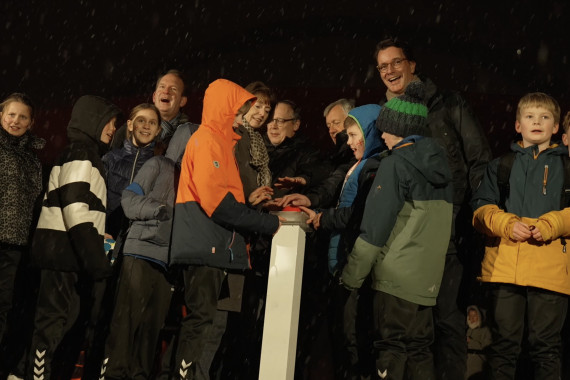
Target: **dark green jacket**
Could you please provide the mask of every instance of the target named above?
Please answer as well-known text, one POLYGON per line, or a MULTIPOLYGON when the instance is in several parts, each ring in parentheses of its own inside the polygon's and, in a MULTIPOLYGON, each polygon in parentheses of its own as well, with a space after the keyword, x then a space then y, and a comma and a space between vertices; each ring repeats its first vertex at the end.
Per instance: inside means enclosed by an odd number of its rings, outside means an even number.
POLYGON ((433 139, 411 136, 404 140, 394 148, 390 156, 381 161, 373 184, 367 199, 360 234, 349 257, 342 275, 342 281, 348 288, 359 288, 366 277, 372 270, 373 288, 417 304, 428 306, 434 305, 439 291, 445 258, 451 232, 453 189, 445 152, 433 139))

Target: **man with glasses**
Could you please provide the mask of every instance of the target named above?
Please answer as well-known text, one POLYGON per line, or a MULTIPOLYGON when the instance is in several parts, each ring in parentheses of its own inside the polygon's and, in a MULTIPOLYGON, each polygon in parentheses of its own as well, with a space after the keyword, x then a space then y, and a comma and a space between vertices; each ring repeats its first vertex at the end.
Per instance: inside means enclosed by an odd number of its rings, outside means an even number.
POLYGON ((319 161, 319 152, 301 136, 297 135, 301 122, 300 117, 300 108, 293 102, 289 100, 283 100, 276 103, 274 114, 267 126, 267 133, 265 137, 265 141, 270 160, 269 165, 272 175, 274 191, 274 198, 280 198, 292 190, 302 192, 312 183, 317 182, 328 174, 330 168, 326 168, 324 175, 319 161))
POLYGON ((465 338, 465 316, 463 312, 468 304, 465 294, 459 297, 463 271, 463 266, 458 257, 464 258, 469 253, 465 251, 473 235, 471 224, 470 210, 467 203, 473 190, 478 187, 488 162, 492 156, 487 140, 474 114, 464 99, 458 93, 447 91, 440 91, 431 80, 418 76, 416 62, 409 47, 400 40, 388 39, 380 42, 377 46, 374 56, 380 76, 387 89, 385 98, 381 104, 394 97, 402 95, 410 82, 421 80, 426 86, 426 101, 428 108, 428 126, 434 138, 439 141, 447 152, 448 160, 453 177, 454 195, 454 222, 446 259, 441 287, 434 310, 435 336, 434 355, 438 379, 463 379, 466 368, 467 348, 465 338))

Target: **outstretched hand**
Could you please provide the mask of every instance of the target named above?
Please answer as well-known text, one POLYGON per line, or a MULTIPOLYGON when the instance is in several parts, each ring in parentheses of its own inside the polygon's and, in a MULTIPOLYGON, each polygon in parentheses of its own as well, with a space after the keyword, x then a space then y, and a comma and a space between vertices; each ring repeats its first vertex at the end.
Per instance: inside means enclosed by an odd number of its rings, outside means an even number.
POLYGON ((309 216, 309 217, 306 222, 308 224, 312 224, 315 229, 318 229, 320 226, 320 218, 321 220, 322 213, 316 213, 315 211, 303 206, 299 206, 299 208, 309 216))
POLYGON ((289 190, 299 186, 303 186, 306 185, 306 181, 304 178, 300 177, 280 177, 274 185, 276 188, 281 189, 285 189, 289 190))
POLYGON ((249 203, 253 206, 255 206, 261 203, 261 202, 270 200, 273 194, 273 190, 271 187, 265 186, 261 186, 256 189, 252 192, 250 194, 248 198, 249 203))
POLYGON ((293 206, 304 206, 308 207, 311 206, 311 202, 308 197, 304 195, 295 193, 294 194, 290 194, 283 196, 285 197, 280 198, 277 204, 282 207, 293 206))

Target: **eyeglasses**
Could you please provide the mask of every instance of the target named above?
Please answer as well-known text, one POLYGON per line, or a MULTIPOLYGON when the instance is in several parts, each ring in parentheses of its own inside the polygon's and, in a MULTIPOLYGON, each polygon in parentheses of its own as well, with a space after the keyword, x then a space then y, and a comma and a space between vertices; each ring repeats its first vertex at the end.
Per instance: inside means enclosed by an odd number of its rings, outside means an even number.
POLYGON ((404 58, 396 58, 391 61, 392 62, 382 64, 378 66, 376 66, 378 70, 380 73, 384 73, 388 71, 389 66, 396 70, 399 69, 404 61, 408 61, 408 59, 404 58))
POLYGON ((278 126, 280 127, 283 126, 285 122, 287 122, 292 121, 297 119, 293 118, 286 119, 280 118, 276 118, 269 121, 268 124, 274 123, 278 126))

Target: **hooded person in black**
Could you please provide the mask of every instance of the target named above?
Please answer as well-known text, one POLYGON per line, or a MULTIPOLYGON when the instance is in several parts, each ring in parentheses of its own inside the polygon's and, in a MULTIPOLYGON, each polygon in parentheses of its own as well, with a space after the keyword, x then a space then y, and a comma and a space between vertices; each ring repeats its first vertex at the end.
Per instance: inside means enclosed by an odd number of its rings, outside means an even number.
POLYGON ((67 130, 69 143, 57 160, 51 172, 39 220, 33 242, 31 255, 33 264, 41 269, 41 280, 34 323, 34 329, 26 378, 41 377, 47 379, 51 377, 51 360, 56 349, 79 315, 80 303, 90 300, 90 295, 83 297, 79 291, 85 284, 89 289, 94 282, 109 276, 111 269, 104 248, 106 193, 104 167, 100 157, 106 152, 115 132, 115 124, 121 111, 107 99, 87 95, 80 98, 74 106, 67 130))

